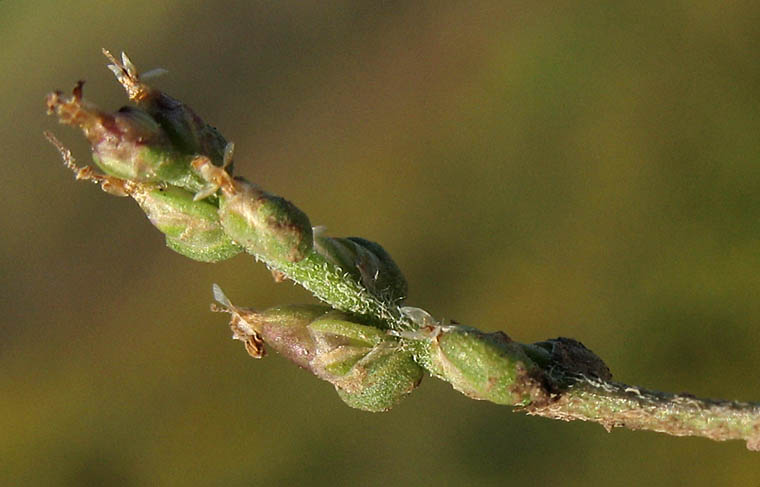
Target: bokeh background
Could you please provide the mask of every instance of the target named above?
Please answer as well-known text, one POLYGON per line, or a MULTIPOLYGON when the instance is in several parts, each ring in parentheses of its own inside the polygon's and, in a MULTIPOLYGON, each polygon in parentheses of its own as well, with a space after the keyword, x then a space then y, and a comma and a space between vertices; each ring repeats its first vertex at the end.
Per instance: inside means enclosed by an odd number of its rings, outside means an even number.
POLYGON ((432 378, 389 414, 361 413, 343 405, 329 386, 274 355, 254 362, 230 336, 225 317, 208 312, 211 283, 218 282, 235 302, 258 307, 313 301, 303 289, 275 283, 264 268, 243 255, 215 266, 195 263, 169 251, 132 201, 108 196, 90 184, 75 183, 40 132, 52 129, 84 162, 90 159, 82 135, 44 115, 43 95, 86 78, 85 97, 113 110, 126 100, 104 65, 100 47, 127 51, 139 67, 170 70, 154 83, 192 106, 236 144, 236 171, 294 202, 334 235, 358 235, 383 243, 410 280, 409 303, 487 330, 503 330, 521 342, 564 335, 579 339, 605 359, 618 380, 664 390, 760 401, 760 3, 753 1, 598 2, 426 1, 67 2, 3 0, 0 4, 0 140, 4 194, 0 233, 0 480, 3 485, 623 485, 759 485, 760 454, 748 452, 741 442, 722 443, 619 430, 609 434, 596 425, 528 418, 503 407, 469 400, 432 378))

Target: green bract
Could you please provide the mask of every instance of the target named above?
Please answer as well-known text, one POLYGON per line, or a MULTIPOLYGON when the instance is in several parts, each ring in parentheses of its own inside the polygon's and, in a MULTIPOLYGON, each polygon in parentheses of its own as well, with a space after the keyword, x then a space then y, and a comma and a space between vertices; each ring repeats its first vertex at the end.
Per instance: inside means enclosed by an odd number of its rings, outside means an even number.
POLYGON ((290 202, 278 196, 272 195, 249 183, 241 180, 234 180, 230 190, 223 189, 219 211, 221 223, 226 233, 249 253, 269 261, 297 262, 305 258, 312 249, 312 228, 307 216, 290 202))
POLYGON ((447 325, 445 326, 432 326, 411 335, 412 346, 417 361, 433 375, 448 382, 457 390, 471 398, 490 401, 498 404, 511 405, 528 405, 535 401, 544 399, 547 380, 539 367, 528 357, 521 344, 514 342, 503 332, 485 333, 470 327, 459 325, 447 325))
POLYGON ((219 221, 218 208, 207 201, 195 201, 192 193, 177 187, 152 184, 141 184, 129 193, 138 203, 150 220, 166 237, 167 246, 179 253, 195 260, 206 262, 215 262, 225 260, 241 252, 242 248, 231 240, 229 236, 225 234, 219 221))
POLYGON ((374 412, 387 411, 397 404, 402 398, 413 391, 421 382, 423 375, 423 369, 415 362, 411 353, 401 350, 399 344, 386 341, 376 346, 366 355, 354 365, 340 385, 336 389, 343 402, 354 408, 374 412))
POLYGON ((383 247, 376 243, 359 237, 340 238, 318 235, 314 238, 316 251, 346 272, 366 289, 378 298, 390 304, 401 304, 407 295, 407 281, 396 264, 383 247))

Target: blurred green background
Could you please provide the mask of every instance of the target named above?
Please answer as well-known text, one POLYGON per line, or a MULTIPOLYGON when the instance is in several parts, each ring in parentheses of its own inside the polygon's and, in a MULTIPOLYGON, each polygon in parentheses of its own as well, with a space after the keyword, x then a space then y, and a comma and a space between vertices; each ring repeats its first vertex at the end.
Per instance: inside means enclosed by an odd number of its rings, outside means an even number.
POLYGON ((287 284, 275 285, 265 268, 244 255, 218 265, 197 264, 169 251, 132 201, 107 196, 92 185, 76 183, 40 132, 52 129, 84 163, 90 159, 82 135, 44 115, 43 95, 86 78, 85 96, 105 108, 116 109, 126 101, 99 49, 125 50, 142 70, 164 66, 170 73, 153 83, 192 106, 236 144, 236 172, 295 202, 333 235, 358 235, 383 243, 411 282, 409 303, 487 330, 503 330, 522 342, 564 335, 577 338, 603 357, 619 380, 664 390, 760 401, 760 2, 600 2, 416 1, 62 2, 0 1, 1 178, 5 189, 0 262, 0 484, 5 485, 467 485, 760 485, 760 457, 737 442, 722 443, 619 430, 609 434, 597 425, 550 421, 511 413, 508 408, 472 401, 432 378, 389 414, 369 414, 346 408, 329 386, 274 355, 254 362, 231 337, 224 316, 209 313, 211 283, 219 283, 234 302, 259 307, 312 301, 304 290, 287 284))

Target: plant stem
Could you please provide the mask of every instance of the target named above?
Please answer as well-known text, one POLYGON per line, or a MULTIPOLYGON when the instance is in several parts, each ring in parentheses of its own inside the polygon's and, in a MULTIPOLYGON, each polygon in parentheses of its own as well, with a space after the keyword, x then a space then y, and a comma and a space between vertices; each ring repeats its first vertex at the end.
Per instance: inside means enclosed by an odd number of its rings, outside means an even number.
POLYGON ((527 414, 568 421, 577 420, 597 422, 609 431, 616 427, 622 427, 633 430, 649 430, 677 436, 698 436, 720 441, 736 439, 745 440, 749 450, 760 451, 760 404, 697 398, 688 394, 671 394, 630 386, 625 384, 577 375, 567 380, 570 384, 558 393, 556 399, 547 404, 527 406, 523 409, 527 414))
POLYGON ((56 114, 61 122, 80 127, 91 141, 95 161, 106 174, 77 166, 70 152, 50 134, 46 134, 78 179, 97 182, 106 193, 134 198, 155 226, 166 235, 169 248, 203 263, 222 261, 244 250, 267 265, 278 281, 287 277, 310 291, 330 307, 279 307, 263 312, 233 306, 217 287, 214 293, 224 310, 231 314, 234 337, 243 341, 252 357, 264 356, 264 341, 291 360, 333 384, 347 405, 369 411, 386 411, 417 387, 424 370, 471 398, 517 407, 528 414, 569 421, 578 420, 598 422, 608 430, 617 427, 650 430, 681 436, 700 436, 716 440, 743 439, 750 450, 760 450, 760 404, 702 399, 686 394, 668 394, 616 383, 604 362, 577 340, 562 337, 528 345, 515 342, 503 332, 488 333, 456 323, 440 323, 422 309, 401 306, 408 290, 405 278, 387 252, 379 244, 355 237, 345 238, 325 237, 313 228, 306 214, 288 201, 232 175, 232 145, 184 104, 142 83, 134 66, 124 54, 121 63, 108 53, 111 69, 137 105, 109 115, 83 100, 81 81, 68 98, 58 91, 47 96, 48 112, 56 114))
POLYGON ((375 322, 382 328, 388 328, 399 331, 412 329, 415 325, 405 317, 398 307, 382 300, 371 293, 339 267, 318 253, 312 250, 305 258, 297 262, 268 259, 263 256, 256 256, 270 268, 281 273, 286 277, 297 283, 314 294, 319 299, 342 311, 353 313, 363 316, 375 322))

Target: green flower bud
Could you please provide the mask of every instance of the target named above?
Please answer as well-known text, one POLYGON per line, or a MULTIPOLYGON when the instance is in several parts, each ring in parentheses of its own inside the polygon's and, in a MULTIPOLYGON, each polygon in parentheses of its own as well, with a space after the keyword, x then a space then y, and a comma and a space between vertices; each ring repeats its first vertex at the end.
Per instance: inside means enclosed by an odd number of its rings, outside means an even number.
POLYGON ((547 380, 542 371, 526 354, 521 344, 514 342, 503 332, 485 333, 470 327, 459 325, 442 326, 425 324, 417 332, 401 333, 401 337, 409 339, 417 361, 433 375, 450 383, 458 391, 473 399, 486 400, 499 404, 510 405, 526 405, 546 400, 547 380))
POLYGON ((216 262, 228 259, 241 252, 242 248, 236 244, 224 233, 218 215, 218 208, 207 201, 195 201, 192 193, 177 187, 151 184, 138 184, 130 191, 130 195, 135 199, 146 214, 153 225, 166 235, 167 246, 181 254, 201 262, 216 262))
POLYGON ((395 304, 401 304, 407 295, 407 281, 396 264, 383 247, 376 243, 359 237, 338 238, 322 236, 318 231, 314 241, 315 250, 350 275, 366 289, 384 302, 395 304))
POLYGON ((354 316, 323 306, 309 305, 276 307, 261 311, 237 307, 231 304, 219 287, 214 285, 215 298, 232 317, 231 324, 234 338, 245 342, 248 353, 257 358, 264 356, 264 342, 293 362, 334 385, 339 395, 349 406, 367 411, 378 412, 390 409, 415 388, 422 379, 423 369, 414 362, 411 352, 402 349, 398 340, 377 328, 357 322, 354 316))
POLYGON ((207 182, 203 190, 196 194, 196 199, 201 199, 221 189, 219 213, 221 223, 226 233, 249 253, 268 262, 297 262, 302 260, 311 252, 313 244, 313 234, 309 219, 300 209, 284 198, 265 192, 259 187, 240 178, 234 179, 226 172, 225 167, 215 167, 207 157, 199 157, 191 164, 207 182))

